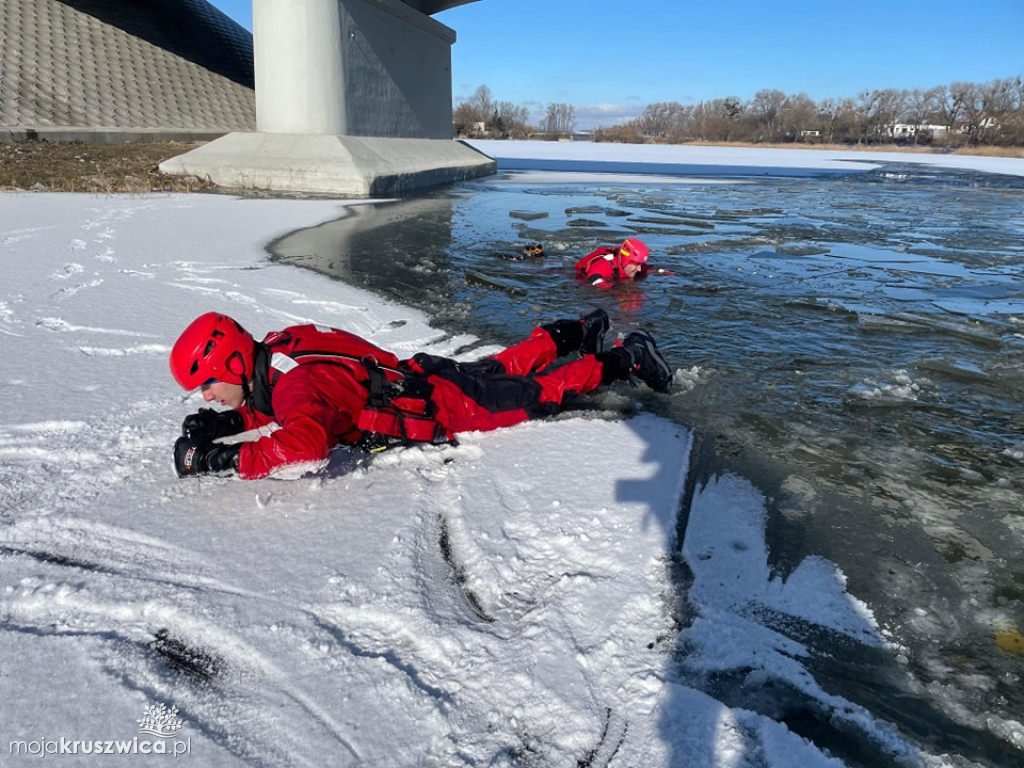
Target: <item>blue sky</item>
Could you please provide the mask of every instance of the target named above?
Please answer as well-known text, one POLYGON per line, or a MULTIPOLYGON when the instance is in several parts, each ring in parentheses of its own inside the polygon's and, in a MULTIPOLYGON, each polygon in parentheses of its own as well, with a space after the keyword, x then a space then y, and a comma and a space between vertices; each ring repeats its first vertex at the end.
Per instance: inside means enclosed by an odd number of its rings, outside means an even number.
MULTIPOLYGON (((453 100, 456 105, 481 85, 488 85, 495 99, 530 107, 537 122, 546 104, 556 102, 574 105, 579 129, 619 123, 638 115, 647 104, 671 100, 687 104, 731 95, 746 101, 761 89, 777 89, 789 94, 804 93, 816 100, 834 97, 853 97, 865 90, 888 88, 926 88, 961 81, 980 83, 1024 74, 1024 0, 927 0, 921 3, 878 0, 839 3, 769 2, 762 0, 617 0, 479 0, 434 16, 457 32, 458 39, 452 50, 453 100)), ((213 0, 213 4, 251 30, 251 0, 213 0)))

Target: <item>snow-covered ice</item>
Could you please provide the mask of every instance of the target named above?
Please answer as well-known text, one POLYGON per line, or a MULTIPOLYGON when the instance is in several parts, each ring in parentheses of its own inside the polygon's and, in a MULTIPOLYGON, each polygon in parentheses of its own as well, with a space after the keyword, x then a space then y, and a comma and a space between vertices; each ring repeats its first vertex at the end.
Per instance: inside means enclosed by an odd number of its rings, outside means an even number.
POLYGON ((1024 177, 1024 158, 1011 158, 945 154, 829 149, 774 148, 684 145, 644 145, 572 142, 472 140, 466 142, 497 160, 501 171, 521 168, 570 171, 586 168, 591 171, 602 169, 610 173, 643 174, 650 183, 662 183, 671 176, 659 176, 652 181, 650 174, 684 174, 690 176, 808 176, 865 171, 877 168, 886 163, 918 163, 926 165, 1024 177))
POLYGON ((176 479, 170 453, 183 417, 203 403, 177 390, 166 357, 177 334, 193 317, 212 308, 230 313, 258 335, 288 324, 314 321, 354 331, 402 355, 421 350, 454 355, 470 341, 430 327, 424 315, 314 273, 268 262, 263 247, 274 237, 345 215, 338 201, 243 199, 215 195, 123 197, 8 193, 0 198, 0 332, 4 413, 0 418, 0 765, 29 765, 45 751, 46 765, 134 764, 159 757, 83 755, 88 741, 156 742, 182 749, 199 765, 336 766, 839 766, 841 762, 768 716, 727 704, 686 682, 715 670, 744 670, 754 679, 783 681, 861 731, 895 760, 939 766, 861 708, 821 691, 802 664, 802 644, 754 620, 767 611, 824 628, 860 645, 890 651, 868 608, 845 592, 843 574, 823 558, 806 561, 784 583, 770 572, 764 540, 764 499, 746 480, 728 475, 687 486, 691 437, 682 427, 643 412, 629 418, 590 411, 489 433, 462 435, 460 446, 387 452, 369 461, 339 448, 326 470, 294 480, 176 479), (145 712, 161 705, 175 709, 181 727, 163 741, 138 729, 145 712), (676 520, 684 498, 690 502, 685 546, 677 540, 676 520), (671 575, 680 557, 693 577, 687 591, 671 575), (77 740, 79 755, 59 754, 77 740))

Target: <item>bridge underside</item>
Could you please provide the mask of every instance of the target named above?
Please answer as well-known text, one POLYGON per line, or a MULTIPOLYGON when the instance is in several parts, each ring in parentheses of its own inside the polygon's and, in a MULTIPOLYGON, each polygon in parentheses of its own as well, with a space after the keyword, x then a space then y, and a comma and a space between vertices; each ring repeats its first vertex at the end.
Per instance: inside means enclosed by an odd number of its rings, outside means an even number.
POLYGON ((138 138, 211 138, 233 130, 254 130, 256 126, 252 35, 204 0, 141 0, 129 3, 118 0, 0 0, 0 139, 43 138, 55 140, 119 140, 138 138))
POLYGON ((451 29, 398 0, 253 0, 257 133, 235 133, 161 165, 162 170, 206 176, 223 187, 366 197, 401 194, 422 187, 492 173, 497 169, 494 161, 468 146, 452 140, 451 107, 451 48, 456 36, 451 29))
POLYGON ((430 15, 474 0, 253 0, 255 37, 203 0, 0 0, 0 140, 29 139, 101 141, 222 138, 162 165, 163 171, 196 173, 224 187, 356 196, 391 195, 447 181, 495 172, 495 162, 452 139, 450 49, 456 35, 430 15))
POLYGON ((426 15, 433 15, 445 10, 477 1, 478 0, 402 0, 408 5, 414 9, 426 15))

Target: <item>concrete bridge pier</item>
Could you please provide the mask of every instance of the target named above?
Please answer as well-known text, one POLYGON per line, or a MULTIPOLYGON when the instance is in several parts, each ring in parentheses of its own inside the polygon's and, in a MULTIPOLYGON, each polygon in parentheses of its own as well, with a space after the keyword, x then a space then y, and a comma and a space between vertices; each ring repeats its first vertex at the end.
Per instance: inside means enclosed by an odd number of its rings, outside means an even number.
POLYGON ((365 197, 393 196, 420 188, 496 172, 495 161, 451 137, 451 46, 455 40, 454 31, 399 0, 253 0, 253 28, 257 132, 234 132, 160 165, 161 171, 206 176, 223 188, 365 197))

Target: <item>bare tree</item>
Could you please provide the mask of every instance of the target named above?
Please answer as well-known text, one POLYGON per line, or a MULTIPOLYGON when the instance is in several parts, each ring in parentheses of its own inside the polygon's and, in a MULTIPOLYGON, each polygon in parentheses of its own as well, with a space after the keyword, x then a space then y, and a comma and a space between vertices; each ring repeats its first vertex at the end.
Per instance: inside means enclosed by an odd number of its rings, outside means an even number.
POLYGON ((729 142, 735 134, 739 125, 739 120, 745 111, 741 101, 736 97, 729 97, 724 99, 717 99, 699 104, 694 112, 694 125, 700 139, 729 142))
POLYGON ((492 93, 489 87, 481 84, 466 102, 474 112, 478 121, 485 122, 490 119, 494 112, 494 107, 492 93))
POLYGON ((554 137, 571 134, 575 128, 575 107, 562 103, 549 103, 546 108, 546 115, 544 125, 544 130, 549 136, 554 137))
POLYGON ((884 134, 889 138, 895 137, 897 123, 902 123, 905 117, 909 93, 906 89, 883 89, 879 94, 880 117, 884 120, 883 127, 884 134))
POLYGON ((594 133, 594 142, 620 143, 630 143, 635 144, 644 142, 644 137, 639 128, 639 119, 634 119, 622 125, 596 129, 594 133))
POLYGON ((475 115, 473 109, 464 102, 458 105, 453 112, 453 131, 456 136, 470 136, 474 134, 476 125, 475 115))
POLYGON ((880 140, 885 119, 881 102, 881 91, 875 90, 861 92, 856 99, 855 107, 859 134, 858 138, 860 142, 873 143, 880 140))
POLYGON ((954 83, 951 87, 957 94, 962 106, 962 130, 971 144, 975 145, 979 143, 985 116, 983 93, 981 87, 973 83, 954 83))
POLYGON ((1019 76, 1010 79, 1008 87, 1009 111, 1004 120, 1001 132, 1002 139, 1006 144, 1018 146, 1024 145, 1024 78, 1019 76))
POLYGON ((912 131, 913 144, 917 145, 921 139, 933 139, 930 132, 925 133, 923 126, 932 122, 932 116, 937 113, 940 96, 938 89, 933 88, 928 90, 915 89, 908 94, 906 105, 906 119, 913 126, 912 131))
POLYGON ((668 138, 670 142, 680 142, 690 140, 694 134, 694 129, 693 131, 695 107, 692 105, 684 105, 674 112, 672 122, 669 129, 668 138))
POLYGON ((969 86, 964 83, 954 83, 948 86, 941 86, 938 91, 938 114, 946 128, 947 143, 952 140, 955 134, 956 128, 963 116, 965 107, 964 101, 969 95, 969 86))
POLYGON ((845 102, 841 100, 829 98, 822 101, 818 106, 819 119, 823 127, 824 140, 828 143, 834 143, 836 140, 836 129, 841 115, 845 110, 845 102))
POLYGON ((907 96, 905 90, 884 89, 860 93, 856 106, 858 120, 860 124, 862 140, 870 143, 891 141, 894 137, 896 124, 900 121, 904 113, 907 96))
POLYGON ((784 138, 793 141, 805 139, 804 133, 816 130, 820 131, 817 104, 805 94, 801 93, 791 97, 786 98, 780 109, 779 126, 784 138))
POLYGON ((750 107, 751 111, 756 115, 761 126, 763 126, 766 140, 773 143, 776 139, 778 118, 783 105, 786 100, 786 96, 782 91, 764 89, 756 93, 750 107))
POLYGON ((485 135, 488 125, 494 117, 495 109, 491 92, 488 86, 480 85, 469 98, 459 104, 453 112, 453 121, 455 132, 461 135, 485 135))
POLYGON ((1013 117, 1019 106, 1016 101, 1020 91, 1019 86, 1019 79, 998 79, 980 87, 984 117, 980 124, 977 139, 980 143, 993 144, 1004 143, 1004 126, 1012 122, 1013 117))
POLYGON ((685 108, 678 102, 659 102, 647 106, 637 121, 640 131, 644 136, 656 139, 667 140, 677 132, 677 123, 685 108))
POLYGON ((530 111, 526 106, 518 106, 508 101, 499 101, 494 104, 494 115, 492 121, 493 129, 501 135, 516 139, 522 139, 528 137, 530 130, 528 123, 530 111))

